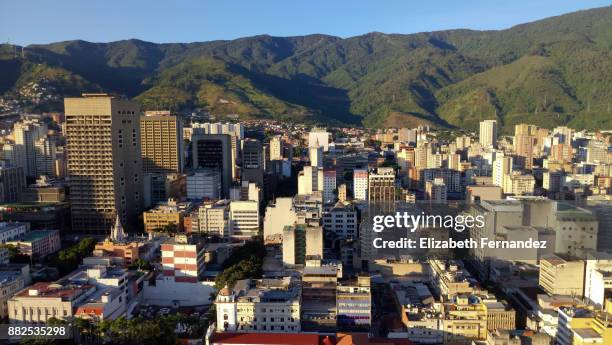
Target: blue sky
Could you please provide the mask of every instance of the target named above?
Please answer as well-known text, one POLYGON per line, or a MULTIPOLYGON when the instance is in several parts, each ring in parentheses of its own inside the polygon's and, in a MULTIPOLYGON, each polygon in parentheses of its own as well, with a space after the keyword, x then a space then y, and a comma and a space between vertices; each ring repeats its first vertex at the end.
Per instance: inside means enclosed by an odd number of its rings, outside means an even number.
POLYGON ((188 42, 235 38, 260 34, 285 36, 321 33, 347 37, 374 31, 389 33, 409 33, 458 28, 483 29, 503 29, 518 24, 578 10, 610 5, 612 1, 590 0, 421 0, 350 0, 219 0, 215 1, 201 0, 100 0, 96 1, 84 0, 0 0, 0 41, 23 45, 75 39, 102 42, 133 38, 156 42, 188 42))

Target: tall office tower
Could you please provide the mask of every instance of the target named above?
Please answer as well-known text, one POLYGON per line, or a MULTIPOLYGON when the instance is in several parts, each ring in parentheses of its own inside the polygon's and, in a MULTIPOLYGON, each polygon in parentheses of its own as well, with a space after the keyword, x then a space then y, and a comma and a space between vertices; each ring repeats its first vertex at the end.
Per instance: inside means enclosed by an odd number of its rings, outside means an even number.
MULTIPOLYGON (((192 123, 192 134, 190 137, 194 135, 209 134, 225 134, 230 136, 231 150, 231 157, 233 163, 238 162, 240 141, 244 138, 244 126, 240 123, 233 124, 229 123, 222 124, 220 123, 192 123)), ((232 178, 237 180, 239 171, 237 164, 232 164, 232 178)))
POLYGON ((357 169, 359 170, 354 170, 353 177, 353 192, 355 200, 368 200, 368 170, 361 170, 357 169))
POLYGON ((318 167, 310 166, 305 166, 298 176, 298 195, 308 195, 312 194, 317 191, 323 191, 324 182, 324 178, 323 169, 318 167))
POLYGON ((528 135, 535 136, 537 132, 537 126, 529 124, 522 123, 520 124, 515 125, 515 136, 526 135, 528 135))
POLYGON ((506 156, 498 156, 493 163, 492 180, 492 184, 499 186, 503 186, 505 176, 510 174, 513 170, 512 163, 512 157, 506 156))
POLYGON ((232 159, 232 150, 230 136, 225 134, 194 134, 192 137, 192 158, 194 170, 202 169, 215 171, 219 173, 221 178, 221 192, 222 198, 229 198, 229 191, 232 181, 232 166, 236 164, 232 159))
POLYGON ((425 186, 425 199, 435 203, 443 203, 447 201, 447 188, 444 182, 443 178, 438 177, 431 180, 427 180, 425 186))
POLYGON ((271 139, 269 143, 269 153, 270 151, 269 158, 271 160, 282 160, 283 158, 283 149, 284 143, 281 137, 282 136, 276 136, 272 138, 271 139))
POLYGON ((458 150, 463 150, 469 148, 471 145, 471 137, 466 135, 462 135, 464 136, 460 136, 455 139, 456 146, 458 150))
POLYGON ((393 168, 390 167, 386 168, 380 167, 369 173, 368 180, 368 200, 375 201, 392 201, 396 200, 395 172, 393 168))
POLYGON ((45 136, 47 132, 47 125, 36 120, 29 120, 27 119, 14 123, 14 136, 16 152, 15 156, 16 160, 16 165, 24 167, 24 172, 27 177, 34 177, 38 176, 37 170, 35 144, 41 137, 45 136))
POLYGON ((574 133, 574 129, 567 127, 563 126, 559 126, 559 127, 554 128, 552 133, 553 137, 555 137, 559 138, 559 143, 561 143, 571 145, 573 138, 574 133))
POLYGON ((479 140, 480 144, 484 147, 495 147, 497 139, 497 120, 485 120, 480 122, 479 136, 479 140))
POLYGON ((26 185, 26 181, 23 168, 15 166, 0 166, 0 202, 5 203, 12 203, 17 202, 19 198, 19 194, 24 190, 26 185))
POLYGON ((323 147, 321 146, 319 147, 310 147, 309 150, 309 154, 310 164, 311 166, 315 166, 321 168, 323 168, 323 147))
POLYGON ((325 169, 323 172, 323 201, 327 203, 330 202, 335 202, 335 196, 334 192, 336 189, 336 169, 325 169))
POLYGON ((263 149, 260 140, 247 138, 242 141, 241 152, 242 150, 242 169, 263 169, 263 149))
POLYGON ((518 164, 521 168, 531 170, 533 166, 534 150, 534 144, 535 140, 534 136, 526 134, 521 134, 514 137, 514 149, 518 159, 518 164))
POLYGON ((414 165, 417 170, 421 170, 427 168, 429 157, 432 153, 431 143, 424 141, 420 141, 415 149, 415 154, 414 165))
POLYGON ((264 182, 264 172, 265 168, 264 161, 264 153, 262 145, 260 141, 256 139, 244 139, 241 144, 242 158, 242 162, 241 177, 242 181, 249 181, 254 182, 260 186, 263 186, 264 182))
POLYGON ((5 163, 9 165, 16 166, 17 164, 17 152, 18 150, 15 143, 13 142, 6 142, 3 144, 2 151, 2 158, 4 162, 5 163))
POLYGON ((83 94, 82 98, 68 98, 64 99, 66 122, 67 175, 70 185, 72 231, 103 234, 111 229, 118 214, 123 225, 129 230, 134 230, 138 225, 138 217, 142 211, 143 199, 143 189, 142 162, 140 146, 139 106, 137 102, 118 99, 105 94, 83 94))
POLYGON ((459 170, 460 160, 460 155, 458 154, 452 153, 448 155, 447 166, 450 169, 455 170, 459 170))
POLYGON ((141 151, 143 162, 143 173, 158 173, 162 174, 171 173, 181 173, 183 169, 183 132, 181 123, 179 117, 170 113, 169 111, 147 111, 144 116, 140 116, 141 146, 141 151))
POLYGON ((329 148, 330 133, 324 129, 320 128, 313 128, 309 134, 308 141, 308 147, 318 147, 322 146, 324 152, 327 152, 329 148))
POLYGON ((37 175, 45 175, 51 177, 56 177, 56 171, 55 167, 56 161, 56 147, 55 142, 51 136, 45 136, 38 139, 35 143, 35 156, 37 175))

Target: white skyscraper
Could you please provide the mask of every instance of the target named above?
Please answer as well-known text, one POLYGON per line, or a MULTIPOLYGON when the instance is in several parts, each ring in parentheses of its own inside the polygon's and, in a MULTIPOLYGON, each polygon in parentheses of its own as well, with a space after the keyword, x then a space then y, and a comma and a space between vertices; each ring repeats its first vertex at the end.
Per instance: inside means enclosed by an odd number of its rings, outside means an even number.
POLYGON ((368 170, 354 170, 353 179, 354 200, 367 200, 368 198, 367 192, 368 192, 368 170))
POLYGON ((323 170, 323 196, 324 202, 333 202, 335 199, 334 191, 336 188, 336 170, 331 169, 329 170, 323 170))
POLYGON ((512 157, 508 156, 497 156, 493 164, 492 179, 492 184, 499 186, 503 186, 504 180, 504 176, 509 175, 512 171, 513 167, 512 166, 512 157))
POLYGON ((47 129, 47 125, 36 120, 23 120, 14 124, 14 136, 16 152, 15 159, 16 160, 15 165, 23 167, 26 176, 34 177, 38 176, 37 171, 35 145, 40 138, 46 135, 47 129))
POLYGON ((495 147, 497 138, 497 120, 485 120, 480 122, 479 140, 480 144, 484 147, 495 147))
POLYGON ((309 150, 310 166, 315 166, 321 168, 323 167, 323 148, 324 147, 321 146, 317 147, 310 147, 309 150))
POLYGON ((308 140, 308 144, 309 148, 322 146, 324 152, 328 152, 329 145, 330 133, 323 129, 318 128, 314 128, 309 134, 308 140))

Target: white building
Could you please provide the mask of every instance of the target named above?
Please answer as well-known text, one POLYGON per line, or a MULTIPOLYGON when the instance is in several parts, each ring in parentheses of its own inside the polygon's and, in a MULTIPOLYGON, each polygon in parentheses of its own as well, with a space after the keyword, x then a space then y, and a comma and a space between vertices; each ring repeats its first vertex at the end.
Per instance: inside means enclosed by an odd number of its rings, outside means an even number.
POLYGON ((187 199, 220 199, 222 190, 221 180, 221 176, 218 171, 207 169, 203 170, 198 170, 186 176, 187 199))
POLYGON ((497 120, 485 120, 480 122, 479 139, 480 144, 484 147, 495 147, 497 139, 497 120))
POLYGON ((331 169, 327 169, 323 171, 323 201, 326 203, 334 202, 336 197, 334 192, 336 189, 336 170, 331 169))
POLYGON ((358 235, 358 219, 357 210, 353 203, 342 203, 338 202, 332 207, 326 208, 323 213, 323 223, 324 231, 334 233, 336 236, 344 238, 356 238, 358 235))
POLYGON ((291 333, 300 331, 301 299, 301 283, 294 278, 286 277, 282 279, 241 280, 237 282, 233 288, 224 287, 219 293, 215 302, 217 315, 216 331, 246 332, 280 332, 291 333))
POLYGON ((506 156, 498 156, 493 162, 492 183, 497 186, 503 187, 504 177, 512 172, 513 167, 512 166, 512 157, 506 156))
POLYGON ((250 238, 253 236, 257 236, 259 232, 259 206, 257 202, 251 201, 232 201, 230 204, 230 222, 231 236, 239 238, 250 238))
POLYGON ((213 203, 207 203, 199 207, 198 212, 198 230, 201 232, 222 237, 230 237, 229 204, 231 203, 227 200, 220 200, 213 203))
POLYGON ((309 147, 309 153, 310 165, 316 167, 323 168, 323 148, 324 147, 321 146, 317 147, 309 147))
POLYGON ((368 170, 354 170, 353 178, 353 182, 354 200, 368 200, 368 170))
POLYGON ((324 177, 323 170, 315 166, 304 166, 303 171, 299 173, 298 178, 298 195, 309 195, 316 191, 322 191, 324 184, 324 177))
POLYGON ((425 188, 425 199, 435 203, 442 203, 446 202, 447 198, 447 187, 443 179, 438 177, 432 180, 427 180, 425 188))
POLYGON ((311 148, 323 147, 323 151, 326 152, 329 150, 330 133, 324 129, 318 128, 314 128, 309 134, 308 139, 308 147, 311 148))

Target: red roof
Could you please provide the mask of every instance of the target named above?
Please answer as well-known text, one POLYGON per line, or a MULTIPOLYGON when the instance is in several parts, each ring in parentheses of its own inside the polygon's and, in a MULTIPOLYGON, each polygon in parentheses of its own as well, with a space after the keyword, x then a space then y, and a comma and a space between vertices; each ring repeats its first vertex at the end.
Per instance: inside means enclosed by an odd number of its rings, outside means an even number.
POLYGON ((222 333, 214 333, 212 337, 211 345, 234 344, 263 345, 320 345, 320 335, 312 334, 273 333, 230 333, 224 332, 222 333))

